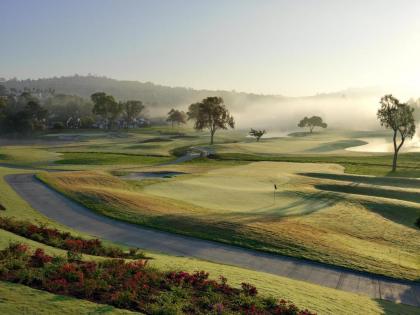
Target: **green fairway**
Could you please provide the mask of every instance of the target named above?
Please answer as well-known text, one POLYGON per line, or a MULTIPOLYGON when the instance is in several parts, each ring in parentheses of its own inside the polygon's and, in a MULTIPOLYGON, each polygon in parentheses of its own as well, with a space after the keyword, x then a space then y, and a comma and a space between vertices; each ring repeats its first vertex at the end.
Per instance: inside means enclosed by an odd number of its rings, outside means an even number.
POLYGON ((60 164, 83 165, 144 165, 157 164, 169 162, 172 158, 160 156, 149 156, 130 154, 113 153, 103 152, 66 152, 62 154, 62 158, 55 163, 60 164))
POLYGON ((163 166, 154 169, 188 172, 191 168, 191 175, 181 175, 168 179, 157 179, 140 182, 125 182, 106 173, 90 172, 60 173, 43 174, 41 178, 55 188, 94 210, 111 217, 175 232, 318 261, 405 279, 420 279, 420 262, 419 257, 420 231, 414 227, 415 220, 420 214, 420 203, 414 202, 420 191, 413 188, 399 195, 395 188, 380 185, 367 187, 359 186, 356 191, 351 191, 352 183, 333 179, 301 175, 301 173, 316 173, 342 177, 342 167, 332 164, 314 164, 263 162, 213 167, 214 161, 205 167, 206 162, 190 162, 183 165, 163 166), (273 184, 278 186, 274 201, 273 184))
MULTIPOLYGON (((147 253, 154 258, 151 263, 158 268, 169 270, 175 269, 188 271, 205 270, 209 272, 211 276, 215 278, 222 274, 227 277, 233 285, 238 285, 245 280, 251 282, 256 285, 261 293, 280 297, 294 301, 299 307, 309 307, 320 314, 356 314, 361 312, 365 314, 416 314, 417 308, 372 299, 365 296, 322 287, 273 275, 230 266, 212 263, 195 259, 171 256, 153 253, 147 253)), ((71 298, 63 297, 29 288, 21 285, 0 282, 0 291, 2 298, 0 302, 0 312, 15 314, 30 309, 36 314, 47 314, 57 312, 65 314, 116 314, 129 314, 129 312, 71 298), (48 303, 48 308, 43 304, 48 303)), ((85 233, 78 233, 46 218, 34 210, 18 197, 4 181, 3 177, 7 174, 23 171, 0 168, 0 188, 2 192, 0 202, 5 205, 7 209, 4 215, 43 222, 51 226, 86 237, 85 233)), ((27 242, 32 248, 39 247, 44 248, 47 253, 54 254, 66 254, 63 250, 53 248, 40 243, 27 240, 12 233, 1 230, 0 247, 3 248, 11 241, 27 242)))
MULTIPOLYGON (((24 166, 84 171, 79 173, 43 174, 43 180, 94 210, 112 217, 161 229, 239 245, 383 274, 399 278, 420 279, 418 257, 420 237, 413 224, 420 213, 418 202, 418 181, 408 178, 370 177, 351 175, 342 173, 389 175, 390 155, 353 152, 345 150, 349 146, 361 144, 357 138, 366 134, 350 133, 318 134, 310 136, 266 139, 259 143, 244 137, 244 132, 222 133, 216 138, 215 159, 199 159, 178 165, 156 166, 175 159, 170 152, 182 154, 192 146, 207 146, 208 135, 186 129, 170 128, 146 128, 145 130, 116 134, 104 132, 54 135, 50 144, 0 146, 0 162, 24 166), (179 171, 187 174, 170 178, 126 182, 109 174, 123 175, 135 171, 157 171, 179 171), (278 186, 274 202, 273 184, 278 186)), ((302 306, 315 305, 312 309, 321 313, 353 314, 356 308, 363 309, 365 314, 397 313, 402 307, 357 296, 358 304, 347 302, 356 299, 351 294, 318 287, 314 296, 314 286, 262 273, 189 259, 153 254, 156 259, 152 263, 161 268, 175 267, 185 270, 205 269, 216 277, 221 273, 238 285, 246 274, 262 292, 286 297, 302 306)), ((33 219, 50 224, 64 230, 70 230, 38 214, 19 198, 3 183, 0 203, 6 206, 6 215, 33 219)), ((398 176, 420 177, 420 155, 416 153, 401 154, 398 176)), ((60 250, 21 238, 8 232, 0 231, 2 235, 1 247, 5 246, 9 241, 20 240, 56 253, 60 250)), ((20 171, 1 168, 1 175, 20 171)), ((409 315, 413 308, 404 308, 409 315)))

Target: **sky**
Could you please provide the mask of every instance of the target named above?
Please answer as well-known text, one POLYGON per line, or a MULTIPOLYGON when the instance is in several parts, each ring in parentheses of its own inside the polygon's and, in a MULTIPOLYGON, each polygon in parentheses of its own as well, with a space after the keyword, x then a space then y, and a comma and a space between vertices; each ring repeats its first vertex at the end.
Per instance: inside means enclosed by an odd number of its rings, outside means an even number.
POLYGON ((300 96, 342 90, 347 88, 378 86, 396 90, 408 90, 420 96, 420 1, 414 0, 389 1, 385 0, 305 0, 254 0, 189 0, 146 1, 135 0, 0 0, 0 77, 24 79, 89 73, 124 80, 150 81, 158 84, 205 89, 218 89, 293 96, 300 96))

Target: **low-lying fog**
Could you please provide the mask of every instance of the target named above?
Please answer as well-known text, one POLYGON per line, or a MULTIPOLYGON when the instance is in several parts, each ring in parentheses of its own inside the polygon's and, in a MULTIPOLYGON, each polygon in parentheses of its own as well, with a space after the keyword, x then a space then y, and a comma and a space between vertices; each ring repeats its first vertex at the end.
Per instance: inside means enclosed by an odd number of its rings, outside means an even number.
POLYGON ((369 130, 378 129, 379 124, 376 118, 376 113, 379 106, 378 98, 351 99, 344 96, 332 99, 330 98, 306 98, 286 99, 275 102, 254 103, 240 109, 236 106, 232 112, 234 116, 239 129, 248 128, 256 128, 283 131, 296 130, 299 120, 306 116, 320 116, 332 128, 339 128, 355 130, 369 130))
MULTIPOLYGON (((279 137, 283 137, 292 132, 303 130, 297 127, 298 122, 304 117, 316 115, 322 117, 330 129, 340 129, 364 131, 385 130, 378 122, 376 114, 379 107, 379 101, 382 94, 377 92, 377 95, 353 97, 343 94, 333 97, 330 95, 323 97, 322 95, 304 98, 287 98, 250 104, 241 108, 239 104, 234 104, 232 112, 236 121, 236 128, 241 129, 264 129, 268 131, 264 138, 279 137)), ((392 142, 392 138, 379 137, 374 138, 361 138, 369 144, 352 148, 349 150, 372 152, 389 152, 393 151, 392 142)), ((417 132, 413 139, 407 140, 402 149, 405 152, 420 152, 420 122, 418 122, 416 130, 417 132)), ((420 110, 418 107, 416 111, 420 110)))

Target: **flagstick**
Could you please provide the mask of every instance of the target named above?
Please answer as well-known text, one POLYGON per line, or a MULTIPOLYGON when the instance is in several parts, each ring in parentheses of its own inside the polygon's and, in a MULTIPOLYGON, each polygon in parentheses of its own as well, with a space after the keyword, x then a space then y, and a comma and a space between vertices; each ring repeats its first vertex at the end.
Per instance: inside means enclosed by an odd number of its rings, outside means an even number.
POLYGON ((275 196, 276 198, 275 194, 275 189, 276 191, 275 186, 274 184, 273 191, 273 202, 275 205, 275 196))

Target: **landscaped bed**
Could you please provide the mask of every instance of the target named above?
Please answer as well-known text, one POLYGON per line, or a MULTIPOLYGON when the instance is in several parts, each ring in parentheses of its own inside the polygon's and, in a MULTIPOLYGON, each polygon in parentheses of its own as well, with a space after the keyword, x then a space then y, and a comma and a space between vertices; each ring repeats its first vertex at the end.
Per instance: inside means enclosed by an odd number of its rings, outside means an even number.
POLYGON ((0 280, 23 284, 35 288, 59 294, 72 296, 83 299, 149 314, 262 314, 290 314, 309 315, 314 313, 306 310, 299 310, 294 304, 281 300, 259 296, 256 288, 248 283, 242 283, 241 288, 233 288, 227 284, 227 279, 223 277, 218 281, 208 279, 208 273, 202 271, 191 274, 186 272, 164 272, 156 270, 147 266, 147 260, 138 260, 129 262, 119 259, 111 259, 99 262, 86 262, 70 255, 67 259, 57 256, 47 256, 41 248, 32 253, 25 244, 13 244, 0 252, 0 280))
POLYGON ((69 232, 64 232, 41 225, 36 225, 26 221, 17 220, 6 217, 0 217, 0 228, 38 242, 55 247, 71 251, 90 255, 129 259, 137 259, 146 258, 146 256, 135 248, 131 248, 127 253, 118 247, 104 246, 99 239, 92 239, 88 240, 78 237, 72 236, 69 232))

